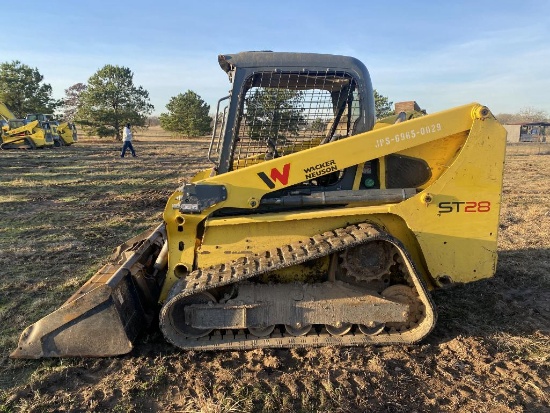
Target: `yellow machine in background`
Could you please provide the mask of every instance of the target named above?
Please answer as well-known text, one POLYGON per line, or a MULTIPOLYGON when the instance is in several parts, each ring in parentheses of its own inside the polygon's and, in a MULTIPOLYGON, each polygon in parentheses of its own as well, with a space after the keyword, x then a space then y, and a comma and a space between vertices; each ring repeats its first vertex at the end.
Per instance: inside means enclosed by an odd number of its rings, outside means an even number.
POLYGON ((53 146, 57 147, 71 145, 76 141, 73 139, 72 132, 67 134, 65 125, 63 131, 63 137, 59 130, 59 122, 53 114, 48 114, 34 113, 32 114, 27 114, 25 119, 29 122, 39 121, 38 122, 40 126, 47 134, 51 135, 53 143, 53 146))
POLYGON ((0 102, 0 115, 6 121, 2 128, 0 149, 15 149, 20 148, 33 149, 53 146, 54 142, 53 137, 48 129, 41 128, 38 121, 34 121, 28 122, 24 119, 17 119, 14 114, 10 111, 4 103, 0 102))
POLYGON ((230 95, 219 100, 213 136, 208 155, 214 167, 202 172, 171 195, 165 208, 163 224, 121 245, 111 264, 104 266, 61 307, 25 330, 12 357, 107 356, 129 352, 139 331, 158 315, 164 338, 179 348, 199 350, 242 349, 269 347, 353 346, 377 344, 416 343, 433 329, 437 314, 428 290, 493 276, 497 259, 497 238, 506 132, 486 107, 475 103, 420 117, 401 115, 375 123, 373 90, 367 68, 358 60, 343 56, 290 53, 248 52, 218 57, 233 86, 230 95))
POLYGON ((76 125, 71 122, 62 122, 56 121, 56 130, 61 140, 62 145, 71 145, 77 142, 78 138, 77 137, 77 132, 76 125))
POLYGON ((37 120, 44 129, 50 131, 53 136, 55 146, 67 146, 71 145, 77 141, 77 132, 75 124, 70 122, 61 122, 54 114, 45 114, 35 113, 26 115, 27 121, 33 121, 37 120))

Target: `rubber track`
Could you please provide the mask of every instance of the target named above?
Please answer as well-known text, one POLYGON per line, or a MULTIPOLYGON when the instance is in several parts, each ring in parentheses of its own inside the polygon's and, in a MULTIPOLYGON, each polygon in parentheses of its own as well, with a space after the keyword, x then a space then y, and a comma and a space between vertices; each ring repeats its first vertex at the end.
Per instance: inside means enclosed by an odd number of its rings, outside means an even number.
POLYGON ((423 283, 408 254, 400 241, 370 224, 362 223, 333 230, 258 254, 243 257, 231 262, 196 270, 175 283, 161 311, 160 318, 160 326, 167 340, 175 346, 183 349, 206 350, 239 350, 259 348, 306 347, 330 345, 335 346, 363 346, 375 344, 397 344, 414 343, 425 337, 434 328, 436 317, 433 303, 423 283), (417 325, 411 329, 403 332, 384 332, 374 337, 352 332, 342 336, 333 336, 324 330, 317 332, 313 329, 305 336, 296 337, 275 329, 271 336, 259 338, 240 330, 235 334, 231 331, 217 331, 208 336, 200 338, 187 338, 177 332, 170 323, 168 315, 170 308, 181 298, 214 288, 236 283, 274 270, 299 264, 344 250, 368 242, 379 240, 388 241, 395 246, 400 254, 410 279, 416 290, 424 306, 425 312, 417 325))

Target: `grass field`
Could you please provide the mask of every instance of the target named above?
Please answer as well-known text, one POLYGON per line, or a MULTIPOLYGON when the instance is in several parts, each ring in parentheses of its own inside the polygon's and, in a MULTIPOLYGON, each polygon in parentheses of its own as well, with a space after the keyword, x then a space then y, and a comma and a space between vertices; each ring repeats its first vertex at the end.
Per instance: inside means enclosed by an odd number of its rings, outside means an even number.
POLYGON ((181 352, 166 344, 156 329, 141 337, 130 355, 104 359, 10 360, 8 356, 26 326, 58 307, 88 278, 106 262, 111 251, 118 244, 159 222, 166 199, 186 179, 207 166, 208 138, 174 139, 156 128, 137 135, 135 146, 139 158, 119 158, 119 144, 112 141, 83 138, 74 146, 49 150, 0 152, 0 356, 0 412, 110 411, 121 412, 167 411, 190 412, 314 411, 431 412, 550 412, 550 145, 530 144, 508 146, 499 239, 499 264, 495 278, 432 293, 440 314, 435 331, 419 345, 363 348, 281 349, 215 353, 181 352))

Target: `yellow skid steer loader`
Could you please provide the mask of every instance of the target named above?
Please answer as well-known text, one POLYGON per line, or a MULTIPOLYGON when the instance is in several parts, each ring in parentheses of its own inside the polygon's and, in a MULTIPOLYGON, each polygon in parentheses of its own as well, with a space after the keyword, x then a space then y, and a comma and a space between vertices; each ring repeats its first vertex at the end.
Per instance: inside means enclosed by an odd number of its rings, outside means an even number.
POLYGON ((49 131, 41 127, 38 121, 28 121, 24 119, 17 119, 4 103, 0 101, 0 117, 4 119, 5 123, 0 132, 0 149, 33 149, 47 147, 53 145, 53 138, 49 131))
POLYGON ((218 102, 215 126, 208 156, 213 165, 174 192, 166 204, 163 224, 119 246, 111 263, 103 267, 62 306, 25 330, 12 357, 111 356, 129 352, 138 333, 158 316, 165 339, 181 349, 210 350, 276 347, 343 346, 418 342, 432 330, 437 319, 429 289, 474 281, 494 275, 497 257, 497 238, 506 133, 487 108, 475 103, 408 120, 396 115, 396 121, 376 123, 373 92, 368 71, 360 61, 346 56, 295 53, 245 52, 217 58, 232 83, 231 93, 218 102))

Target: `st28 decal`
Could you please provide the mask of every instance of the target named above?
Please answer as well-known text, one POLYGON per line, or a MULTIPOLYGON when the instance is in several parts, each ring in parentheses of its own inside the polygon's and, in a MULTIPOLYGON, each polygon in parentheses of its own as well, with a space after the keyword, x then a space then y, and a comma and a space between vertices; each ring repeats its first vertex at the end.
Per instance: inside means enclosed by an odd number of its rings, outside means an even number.
POLYGON ((438 205, 439 209, 439 213, 480 213, 489 212, 491 208, 491 204, 490 201, 451 201, 447 202, 440 202, 438 205))
POLYGON ((283 166, 283 170, 281 172, 276 168, 272 168, 268 177, 265 172, 259 172, 258 175, 267 186, 271 189, 275 189, 275 182, 278 181, 283 185, 287 185, 289 177, 290 171, 290 163, 288 163, 283 166))

